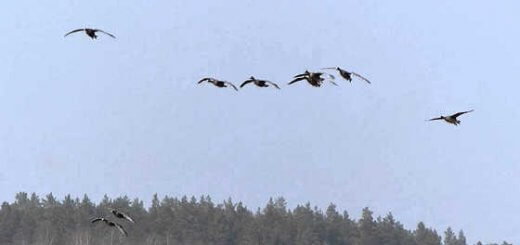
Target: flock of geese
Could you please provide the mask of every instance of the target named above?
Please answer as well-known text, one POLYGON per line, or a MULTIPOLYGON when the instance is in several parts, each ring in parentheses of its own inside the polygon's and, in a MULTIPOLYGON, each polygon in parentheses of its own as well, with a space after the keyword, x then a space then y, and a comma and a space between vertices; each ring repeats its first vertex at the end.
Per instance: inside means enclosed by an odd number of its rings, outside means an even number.
MULTIPOLYGON (((307 69, 304 73, 294 76, 292 81, 289 82, 288 85, 301 81, 307 81, 307 83, 314 87, 320 87, 325 80, 337 86, 339 86, 334 82, 335 76, 332 75, 325 72, 309 72, 307 69), (327 78, 321 77, 326 76, 327 78)), ((242 83, 239 87, 242 88, 247 84, 252 83, 258 87, 262 88, 271 86, 277 89, 281 88, 275 83, 271 81, 263 79, 258 79, 252 76, 242 83)), ((233 83, 223 80, 216 79, 211 77, 207 77, 200 80, 198 84, 205 82, 212 84, 217 87, 222 88, 230 87, 237 91, 239 90, 233 83)), ((352 81, 352 77, 353 75, 360 78, 370 84, 371 82, 367 79, 356 73, 347 71, 338 67, 336 68, 323 68, 323 70, 328 69, 334 69, 338 70, 341 77, 350 82, 352 81)))
MULTIPOLYGON (((101 221, 106 225, 109 227, 116 228, 119 232, 125 236, 128 236, 128 233, 121 224, 112 221, 104 217, 99 217, 91 220, 91 223, 95 223, 101 221)), ((126 220, 132 223, 135 223, 133 219, 131 217, 124 213, 118 210, 114 209, 109 209, 112 214, 117 218, 126 220)))
MULTIPOLYGON (((324 71, 320 72, 311 72, 307 70, 305 72, 294 76, 292 81, 287 84, 290 85, 301 81, 305 81, 310 85, 314 87, 321 87, 325 80, 337 86, 339 86, 334 82, 335 76, 324 71)), ((327 67, 320 70, 335 70, 342 78, 351 83, 354 76, 364 81, 369 84, 372 84, 368 79, 357 73, 348 71, 339 67, 327 67)), ((74 33, 83 32, 92 39, 97 39, 97 33, 102 33, 115 39, 115 35, 100 29, 85 28, 81 28, 70 31, 64 35, 66 37, 74 33)), ((279 85, 268 80, 262 79, 258 79, 252 76, 242 83, 239 87, 242 88, 246 85, 251 83, 261 88, 272 87, 280 89, 279 85)), ((233 88, 236 92, 239 89, 231 82, 210 77, 206 77, 197 82, 199 84, 206 82, 212 84, 219 88, 233 88)), ((444 120, 446 122, 457 126, 461 123, 457 118, 462 115, 468 113, 473 112, 473 110, 469 110, 455 113, 451 115, 438 117, 427 120, 428 121, 444 120)))
MULTIPOLYGON (((294 76, 292 81, 287 84, 290 85, 301 81, 305 81, 310 85, 314 87, 319 87, 326 81, 327 81, 337 86, 338 85, 334 82, 335 76, 324 71, 322 72, 311 72, 307 70, 305 72, 294 76)), ((354 72, 350 72, 339 67, 328 67, 321 70, 336 70, 340 76, 348 82, 352 82, 353 77, 359 78, 369 84, 372 84, 368 79, 354 72)), ((246 85, 251 83, 261 88, 272 87, 280 89, 279 85, 268 80, 258 79, 252 76, 242 83, 239 87, 242 88, 246 85)), ((97 39, 97 33, 102 33, 115 39, 116 37, 112 34, 99 29, 82 28, 73 30, 65 34, 66 37, 74 33, 83 32, 92 39, 97 39)), ((200 84, 206 82, 220 88, 225 88, 230 87, 237 91, 239 90, 234 84, 224 80, 220 80, 210 77, 206 77, 197 82, 200 84)), ((119 232, 125 236, 129 236, 127 232, 121 224, 110 220, 104 217, 99 217, 91 220, 91 223, 96 223, 100 221, 109 227, 116 228, 119 232)), ((438 117, 427 120, 430 121, 443 120, 446 122, 457 126, 461 123, 457 118, 462 115, 474 111, 472 110, 455 113, 451 115, 438 117)), ((110 209, 111 212, 116 218, 125 220, 135 224, 133 219, 126 214, 115 209, 110 209)))
MULTIPOLYGON (((334 82, 335 76, 325 72, 309 72, 307 69, 304 73, 294 76, 292 81, 289 82, 288 85, 301 81, 306 81, 312 86, 316 87, 320 87, 326 79, 321 76, 325 76, 329 79, 327 81, 337 86, 339 86, 334 82)), ((354 72, 349 72, 346 70, 339 67, 331 67, 327 68, 322 68, 322 70, 331 70, 329 69, 337 70, 340 76, 347 81, 352 82, 352 76, 358 77, 369 84, 372 84, 368 79, 354 72)), ((240 86, 242 89, 246 84, 252 83, 259 87, 267 87, 272 86, 279 90, 280 88, 277 84, 268 80, 261 79, 257 79, 252 75, 248 80, 244 81, 240 86)), ((232 83, 222 80, 214 79, 216 78, 207 77, 202 79, 197 83, 207 82, 212 84, 217 87, 223 88, 229 86, 237 91, 238 91, 237 87, 232 83)))

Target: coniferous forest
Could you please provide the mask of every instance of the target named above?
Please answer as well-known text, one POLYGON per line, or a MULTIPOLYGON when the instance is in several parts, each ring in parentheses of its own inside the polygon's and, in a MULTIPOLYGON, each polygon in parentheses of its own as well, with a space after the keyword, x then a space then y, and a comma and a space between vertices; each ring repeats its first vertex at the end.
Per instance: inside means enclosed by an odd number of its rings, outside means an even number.
MULTIPOLYGON (((145 207, 142 200, 136 199, 132 200, 125 196, 111 199, 106 195, 99 204, 93 203, 86 195, 82 198, 74 198, 67 194, 61 201, 51 194, 42 198, 22 192, 17 194, 13 203, 3 202, 0 211, 0 244, 5 245, 117 245, 121 244, 136 245, 204 245, 208 244, 223 245, 243 244, 288 245, 421 245, 468 245, 463 231, 455 232, 450 228, 440 233, 420 222, 414 230, 407 230, 390 213, 383 217, 374 217, 372 212, 367 208, 363 209, 360 220, 353 220, 347 212, 339 212, 332 203, 324 212, 308 204, 298 206, 293 209, 288 209, 284 198, 270 199, 264 207, 255 211, 250 210, 241 203, 235 203, 230 200, 215 205, 209 197, 191 198, 184 197, 180 199, 168 197, 160 198, 154 194, 150 208, 145 207), (99 223, 91 224, 91 219, 103 216, 112 219, 109 208, 116 208, 128 214, 135 220, 135 224, 122 221, 118 221, 128 232, 127 238, 113 228, 99 223)), ((500 244, 478 242, 477 245, 486 244, 500 244)), ((510 244, 503 241, 503 245, 510 244)))

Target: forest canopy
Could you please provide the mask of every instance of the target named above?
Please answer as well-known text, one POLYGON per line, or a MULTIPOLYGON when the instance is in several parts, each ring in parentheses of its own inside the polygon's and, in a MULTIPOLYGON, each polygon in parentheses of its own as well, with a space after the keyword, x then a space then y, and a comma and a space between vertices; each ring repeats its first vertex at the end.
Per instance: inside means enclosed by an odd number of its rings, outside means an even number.
MULTIPOLYGON (((449 228, 442 234, 420 222, 414 230, 407 230, 389 213, 384 217, 373 217, 372 211, 367 208, 363 209, 360 219, 352 219, 346 211, 340 213, 334 204, 330 204, 324 212, 308 203, 289 210, 284 198, 270 199, 264 207, 255 211, 250 210, 240 202, 235 203, 230 199, 218 204, 213 203, 210 197, 191 198, 183 197, 179 199, 167 196, 161 199, 154 194, 150 208, 145 207, 142 200, 129 198, 125 196, 112 199, 105 195, 100 204, 95 204, 85 195, 81 198, 74 198, 67 194, 62 201, 51 194, 41 198, 35 194, 30 195, 23 192, 17 194, 13 203, 4 202, 0 209, 0 244, 5 245, 117 245, 121 244, 138 245, 204 245, 208 244, 223 245, 245 244, 304 245, 467 245, 466 238, 463 231, 456 232, 449 228), (102 217, 113 218, 110 213, 110 207, 123 211, 135 220, 135 224, 122 221, 118 221, 129 233, 127 238, 108 226, 90 222, 93 218, 102 217)), ((479 241, 476 245, 484 245, 479 241)), ((503 241, 502 245, 510 244, 503 241)))

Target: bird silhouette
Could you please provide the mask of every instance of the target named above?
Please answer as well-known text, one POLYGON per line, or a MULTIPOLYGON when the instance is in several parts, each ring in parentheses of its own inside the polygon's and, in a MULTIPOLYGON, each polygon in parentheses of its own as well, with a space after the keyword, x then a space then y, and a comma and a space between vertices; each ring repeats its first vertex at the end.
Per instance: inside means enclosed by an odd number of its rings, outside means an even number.
POLYGON ((475 111, 473 110, 468 110, 470 111, 465 111, 456 113, 452 115, 446 116, 442 116, 435 118, 433 118, 427 121, 443 120, 448 123, 453 124, 457 126, 460 124, 460 120, 457 119, 458 116, 475 111))
POLYGON ((115 39, 116 38, 114 35, 99 29, 83 28, 79 29, 78 29, 71 31, 64 35, 64 37, 66 37, 71 34, 74 33, 84 31, 89 37, 93 39, 97 39, 98 36, 95 34, 98 32, 103 33, 115 39))
POLYGON ((119 224, 111 221, 103 217, 99 217, 91 220, 91 223, 95 223, 100 221, 104 222, 107 226, 116 228, 121 233, 126 236, 128 236, 128 234, 127 232, 122 225, 119 224))
POLYGON ((349 72, 339 67, 329 67, 327 68, 322 68, 325 69, 330 69, 337 70, 339 73, 341 77, 350 82, 352 82, 352 76, 355 76, 363 80, 369 84, 371 84, 371 82, 366 78, 354 72, 349 72))
POLYGON ((270 85, 276 87, 274 88, 280 89, 280 88, 277 84, 267 80, 256 79, 255 77, 251 76, 248 80, 244 81, 240 86, 240 88, 241 88, 247 84, 252 83, 259 87, 269 87, 270 85))
POLYGON ((330 79, 329 82, 337 86, 337 85, 332 79, 336 78, 332 75, 327 73, 319 72, 309 72, 307 69, 305 72, 301 74, 295 75, 293 80, 287 84, 290 85, 297 82, 305 80, 306 81, 311 85, 315 87, 320 87, 325 79, 320 76, 324 75, 328 75, 330 79))
POLYGON ((112 214, 116 217, 120 219, 124 219, 127 220, 132 223, 135 223, 133 219, 131 217, 124 213, 118 210, 114 209, 109 209, 112 214))
POLYGON ((208 78, 204 78, 199 81, 198 84, 205 82, 211 83, 212 84, 216 86, 221 88, 230 86, 237 91, 238 91, 237 87, 233 84, 229 82, 225 81, 218 80, 213 78, 207 77, 208 78))

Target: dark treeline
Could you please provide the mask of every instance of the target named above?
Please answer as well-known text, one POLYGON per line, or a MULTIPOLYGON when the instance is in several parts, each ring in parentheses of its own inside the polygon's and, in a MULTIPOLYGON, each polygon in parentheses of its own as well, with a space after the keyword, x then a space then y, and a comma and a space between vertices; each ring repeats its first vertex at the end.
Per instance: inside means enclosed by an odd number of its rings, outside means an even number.
POLYGON ((284 244, 305 245, 425 245, 467 245, 463 231, 456 233, 449 227, 442 236, 433 229, 427 228, 421 221, 414 230, 406 230, 390 213, 384 217, 373 218, 373 213, 366 207, 358 221, 350 218, 347 212, 339 213, 332 203, 324 212, 308 204, 288 210, 284 199, 269 200, 265 207, 254 212, 248 209, 241 203, 234 203, 230 200, 215 205, 209 197, 193 198, 178 198, 165 197, 161 200, 154 194, 151 206, 147 210, 140 199, 130 200, 127 196, 111 199, 106 196, 97 206, 86 195, 82 199, 73 198, 69 195, 59 202, 51 193, 41 200, 36 194, 18 193, 13 203, 3 202, 0 211, 0 244, 5 245, 115 245, 119 244, 138 245, 172 245, 176 244, 195 245, 213 244, 217 245, 250 244, 280 245, 284 244), (128 214, 135 220, 136 224, 119 221, 129 233, 129 237, 124 237, 116 230, 102 224, 91 224, 90 220, 95 217, 102 216, 113 218, 109 213, 108 208, 116 208, 128 214))

